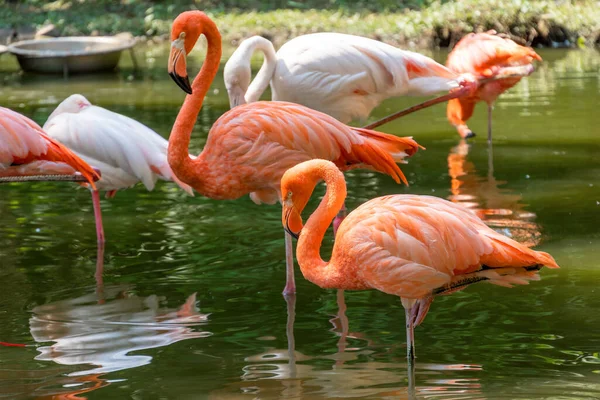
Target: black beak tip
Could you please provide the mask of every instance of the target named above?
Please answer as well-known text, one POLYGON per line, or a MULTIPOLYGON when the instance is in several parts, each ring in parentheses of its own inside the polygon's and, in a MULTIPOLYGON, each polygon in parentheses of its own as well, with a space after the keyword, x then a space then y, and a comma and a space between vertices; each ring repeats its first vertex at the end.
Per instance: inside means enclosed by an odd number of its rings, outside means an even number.
POLYGON ((192 89, 189 80, 188 76, 180 76, 174 72, 170 73, 169 74, 173 80, 182 90, 188 94, 192 94, 192 89))
POLYGON ((299 238, 299 234, 297 234, 293 232, 286 226, 285 228, 284 226, 284 230, 291 236, 295 239, 298 240, 299 238))

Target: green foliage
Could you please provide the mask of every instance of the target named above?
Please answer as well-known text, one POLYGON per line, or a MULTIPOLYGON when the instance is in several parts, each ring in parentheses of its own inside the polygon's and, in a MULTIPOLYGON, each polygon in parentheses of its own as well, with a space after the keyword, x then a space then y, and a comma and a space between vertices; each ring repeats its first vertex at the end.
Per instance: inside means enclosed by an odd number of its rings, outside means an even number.
POLYGON ((293 36, 318 31, 337 31, 367 36, 397 44, 413 43, 418 46, 450 45, 466 33, 490 29, 508 33, 527 42, 548 45, 553 41, 562 43, 567 39, 574 43, 580 36, 593 44, 600 33, 600 8, 595 0, 568 1, 536 0, 473 0, 451 1, 413 0, 396 1, 392 0, 265 0, 205 0, 185 1, 179 0, 161 1, 60 0, 54 1, 30 0, 0 7, 0 28, 53 24, 65 35, 111 34, 128 31, 137 36, 167 35, 173 18, 180 12, 191 9, 200 9, 209 13, 216 21, 226 40, 234 42, 249 35, 260 34, 269 37, 279 44, 293 36))

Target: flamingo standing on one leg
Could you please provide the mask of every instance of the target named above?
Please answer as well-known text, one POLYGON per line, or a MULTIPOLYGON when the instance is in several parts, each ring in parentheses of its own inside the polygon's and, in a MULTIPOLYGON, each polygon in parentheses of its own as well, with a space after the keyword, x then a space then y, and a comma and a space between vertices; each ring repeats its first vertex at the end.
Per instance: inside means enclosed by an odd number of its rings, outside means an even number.
MULTIPOLYGON (((450 91, 466 85, 460 93, 465 94, 475 91, 476 83, 470 74, 460 75, 429 58, 420 54, 399 49, 379 41, 359 36, 336 33, 316 33, 297 37, 284 44, 276 54, 270 40, 257 36, 244 40, 229 59, 224 70, 224 79, 231 107, 257 101, 270 83, 272 91, 272 100, 294 102, 328 114, 346 124, 354 119, 366 120, 374 108, 387 98, 409 95, 421 96, 450 91), (250 58, 257 49, 264 53, 264 62, 252 83, 250 58)), ((452 97, 444 96, 435 102, 444 101, 452 97)))
MULTIPOLYGON (((173 127, 169 142, 168 160, 174 173, 183 181, 205 196, 215 199, 235 199, 247 194, 257 203, 263 202, 272 204, 280 199, 280 180, 285 171, 296 164, 314 158, 332 159, 341 169, 369 168, 389 175, 398 183, 406 180, 397 164, 417 151, 419 145, 410 138, 402 138, 374 131, 350 127, 327 115, 300 105, 284 102, 257 102, 236 107, 222 115, 211 128, 203 152, 193 160, 188 153, 190 137, 204 98, 218 70, 221 56, 221 36, 214 22, 201 11, 191 11, 180 14, 173 23, 171 52, 168 68, 170 74, 178 85, 188 93, 173 127), (186 69, 186 57, 202 33, 206 36, 208 45, 207 56, 200 72, 190 87, 186 69)), ((287 277, 284 293, 289 294, 295 291, 293 271, 293 256, 291 238, 286 234, 286 255, 287 277)))
MULTIPOLYGON (((51 114, 44 126, 44 130, 53 138, 67 146, 87 162, 101 171, 102 177, 92 191, 95 212, 99 221, 101 217, 99 190, 107 190, 106 198, 114 197, 117 190, 130 187, 141 181, 148 190, 152 190, 158 179, 173 181, 192 196, 192 189, 178 180, 173 174, 167 162, 167 153, 168 141, 143 124, 130 118, 91 104, 85 97, 79 94, 74 94, 65 99, 51 114)), ((104 234, 101 223, 97 223, 98 240, 104 244, 104 234)))
POLYGON ((456 45, 448 57, 447 66, 458 73, 471 73, 478 79, 479 85, 476 91, 466 96, 450 100, 447 107, 447 118, 456 128, 461 137, 468 138, 475 136, 465 123, 472 116, 475 105, 478 101, 485 101, 488 106, 488 140, 491 144, 492 136, 492 107, 498 96, 518 83, 522 77, 530 75, 534 70, 532 60, 542 61, 540 57, 533 49, 519 45, 510 39, 499 36, 493 30, 486 33, 470 34, 461 39, 456 45))
POLYGON ((414 358, 414 343, 413 328, 422 322, 435 295, 451 293, 476 282, 483 281, 509 287, 513 284, 526 284, 531 280, 538 280, 541 267, 559 268, 550 254, 532 250, 496 232, 484 224, 475 214, 461 206, 436 197, 412 195, 392 195, 372 199, 351 212, 340 225, 330 261, 324 262, 320 256, 320 248, 325 232, 344 202, 346 195, 346 186, 343 175, 333 163, 323 160, 311 160, 295 166, 285 173, 281 182, 281 193, 283 197, 282 222, 286 230, 298 236, 297 259, 304 277, 322 288, 333 288, 351 290, 374 289, 399 296, 406 311, 407 347, 409 362, 414 358), (321 180, 325 180, 327 191, 319 206, 303 227, 301 214, 310 197, 315 186, 321 180))
POLYGON ((95 182, 100 178, 100 174, 70 150, 48 136, 39 125, 25 116, 6 108, 0 107, 0 181, 29 181, 33 180, 56 181, 79 181, 86 182, 95 189, 95 182))

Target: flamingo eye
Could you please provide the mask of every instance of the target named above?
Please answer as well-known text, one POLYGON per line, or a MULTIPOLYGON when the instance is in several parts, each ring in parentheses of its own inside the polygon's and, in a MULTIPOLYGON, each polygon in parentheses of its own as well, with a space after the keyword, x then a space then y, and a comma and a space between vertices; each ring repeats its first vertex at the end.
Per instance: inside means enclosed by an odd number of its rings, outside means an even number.
POLYGON ((186 33, 182 31, 179 35, 179 39, 185 39, 186 35, 186 33))

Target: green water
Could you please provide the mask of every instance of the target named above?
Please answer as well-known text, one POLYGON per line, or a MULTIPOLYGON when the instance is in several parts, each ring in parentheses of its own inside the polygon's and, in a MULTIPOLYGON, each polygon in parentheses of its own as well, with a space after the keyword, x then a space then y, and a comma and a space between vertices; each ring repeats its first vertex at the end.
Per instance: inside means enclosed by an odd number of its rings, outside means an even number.
MULTIPOLYGON (((140 185, 102 202, 106 237, 103 282, 95 280, 97 253, 91 201, 87 191, 67 183, 8 184, 0 187, 0 341, 33 344, 26 348, 0 347, 0 398, 60 398, 68 393, 90 399, 408 398, 405 350, 404 312, 398 298, 374 291, 345 292, 345 306, 336 291, 323 290, 298 277, 295 316, 280 294, 284 284, 284 251, 279 206, 257 206, 246 197, 232 202, 187 196, 170 183, 160 183, 152 193, 140 185)), ((445 120, 445 107, 437 106, 380 128, 389 133, 413 136, 428 149, 416 154, 404 168, 411 187, 398 186, 388 177, 362 171, 347 173, 350 209, 375 196, 392 193, 431 194, 460 201, 478 210, 494 228, 553 254, 562 269, 541 271, 542 281, 511 289, 481 284, 436 300, 423 324, 416 331, 416 391, 419 399, 535 399, 600 398, 600 179, 600 54, 581 51, 545 51, 540 69, 498 100, 494 114, 493 172, 488 167, 485 107, 479 106, 469 126, 480 135, 466 146, 445 120)), ((134 73, 127 58, 117 73, 64 79, 19 74, 17 65, 6 54, 0 58, 0 103, 43 123, 58 102, 71 93, 82 93, 96 104, 133 117, 167 137, 184 95, 165 74, 165 47, 138 52, 146 67, 134 73)), ((229 107, 220 77, 206 100, 192 139, 192 153, 201 149, 210 125, 229 107)), ((374 112, 373 120, 414 102, 418 99, 389 100, 374 112)), ((324 258, 331 249, 330 241, 324 248, 324 258)), ((190 64, 199 67, 200 55, 190 64)))

